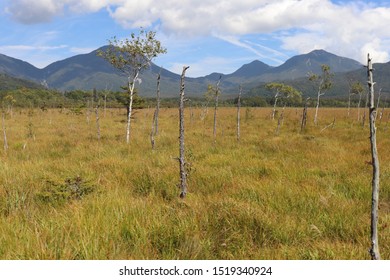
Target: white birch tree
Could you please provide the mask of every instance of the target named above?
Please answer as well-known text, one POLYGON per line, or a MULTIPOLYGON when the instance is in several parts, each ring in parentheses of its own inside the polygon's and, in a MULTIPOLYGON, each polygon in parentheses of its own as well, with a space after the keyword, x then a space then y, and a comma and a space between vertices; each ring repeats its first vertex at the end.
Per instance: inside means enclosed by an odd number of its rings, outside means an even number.
POLYGON ((130 37, 123 40, 119 40, 115 37, 111 40, 109 40, 109 46, 105 52, 101 51, 97 54, 101 56, 115 67, 126 75, 128 80, 127 85, 129 92, 129 100, 126 130, 126 142, 130 144, 130 136, 131 118, 134 92, 136 83, 140 81, 139 76, 142 70, 148 68, 155 57, 160 54, 166 53, 166 50, 156 38, 156 32, 148 31, 141 29, 138 35, 132 33, 130 37))
POLYGON ((326 91, 330 89, 332 86, 332 82, 331 80, 333 75, 330 71, 330 66, 329 66, 325 64, 321 65, 321 71, 322 71, 321 75, 311 74, 309 76, 309 80, 317 84, 317 99, 315 113, 314 120, 314 124, 317 125, 318 121, 318 113, 320 102, 320 97, 324 95, 325 95, 326 91))

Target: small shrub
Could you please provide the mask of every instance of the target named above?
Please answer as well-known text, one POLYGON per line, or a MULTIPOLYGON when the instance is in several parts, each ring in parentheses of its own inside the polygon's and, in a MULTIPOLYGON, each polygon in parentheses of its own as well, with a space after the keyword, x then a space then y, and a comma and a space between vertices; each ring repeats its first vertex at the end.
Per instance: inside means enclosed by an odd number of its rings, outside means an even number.
POLYGON ((36 195, 38 201, 51 204, 62 204, 68 201, 75 200, 80 200, 85 196, 91 193, 95 190, 95 186, 91 185, 90 183, 83 180, 79 175, 74 178, 67 178, 64 182, 59 184, 51 181, 47 181, 47 185, 43 189, 43 190, 36 195))

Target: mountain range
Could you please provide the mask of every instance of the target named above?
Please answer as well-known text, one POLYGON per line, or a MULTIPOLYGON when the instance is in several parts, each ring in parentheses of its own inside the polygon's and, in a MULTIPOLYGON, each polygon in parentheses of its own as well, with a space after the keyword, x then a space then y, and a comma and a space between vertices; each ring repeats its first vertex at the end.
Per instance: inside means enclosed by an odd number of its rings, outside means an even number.
MULTIPOLYGON (((186 94, 193 96, 198 96, 206 92, 208 84, 215 84, 221 75, 221 89, 226 96, 235 95, 240 83, 247 92, 264 94, 264 84, 273 81, 279 81, 294 85, 299 89, 307 91, 309 87, 307 77, 308 73, 320 74, 322 64, 327 64, 335 75, 334 81, 335 85, 330 95, 344 95, 349 80, 353 79, 365 82, 366 71, 362 64, 354 60, 336 55, 322 50, 315 50, 306 54, 294 56, 281 65, 276 67, 270 66, 260 61, 256 60, 244 65, 231 74, 213 73, 204 77, 192 78, 186 78, 186 94)), ((37 68, 27 62, 0 54, 0 72, 9 76, 28 80, 63 91, 79 89, 85 90, 98 89, 106 89, 119 90, 121 86, 126 84, 127 78, 102 58, 97 56, 98 49, 88 54, 78 55, 53 63, 42 69, 37 68)), ((161 96, 170 97, 177 96, 179 89, 180 75, 176 74, 152 64, 150 68, 144 71, 141 76, 140 92, 141 96, 154 96, 156 89, 156 79, 159 72, 161 75, 161 96)), ((381 76, 377 77, 383 88, 390 88, 390 83, 387 75, 390 71, 390 63, 373 65, 377 69, 381 69, 381 76)), ((98 50, 104 50, 106 46, 98 50)))

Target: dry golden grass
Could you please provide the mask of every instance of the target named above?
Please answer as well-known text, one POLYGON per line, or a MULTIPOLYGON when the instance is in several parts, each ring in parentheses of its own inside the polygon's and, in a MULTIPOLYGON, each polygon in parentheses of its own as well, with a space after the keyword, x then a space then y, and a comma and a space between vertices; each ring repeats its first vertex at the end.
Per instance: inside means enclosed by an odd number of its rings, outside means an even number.
MULTIPOLYGON (((160 133, 156 138, 156 149, 152 151, 149 141, 153 110, 139 110, 132 125, 132 144, 126 145, 125 138, 124 110, 109 110, 105 118, 101 115, 101 142, 97 141, 95 120, 93 113, 88 124, 86 112, 78 116, 68 111, 21 111, 6 119, 9 150, 3 153, 0 168, 0 258, 5 259, 369 259, 370 242, 371 166, 367 123, 365 129, 356 121, 357 111, 352 110, 350 118, 346 118, 346 109, 320 109, 318 127, 313 126, 313 111, 309 111, 308 127, 304 133, 299 133, 301 109, 287 109, 279 135, 275 134, 277 122, 269 119, 271 108, 242 108, 241 141, 236 142, 236 109, 224 107, 218 111, 218 133, 215 145, 212 135, 212 113, 211 108, 204 122, 200 119, 201 109, 193 109, 193 119, 186 109, 186 138, 187 160, 191 163, 188 197, 183 201, 178 198, 178 109, 161 109, 160 133), (336 118, 335 125, 320 132, 336 118)), ((387 113, 378 127, 378 144, 381 167, 381 179, 379 227, 380 250, 384 259, 390 259, 390 172, 389 159, 390 135, 387 113)))

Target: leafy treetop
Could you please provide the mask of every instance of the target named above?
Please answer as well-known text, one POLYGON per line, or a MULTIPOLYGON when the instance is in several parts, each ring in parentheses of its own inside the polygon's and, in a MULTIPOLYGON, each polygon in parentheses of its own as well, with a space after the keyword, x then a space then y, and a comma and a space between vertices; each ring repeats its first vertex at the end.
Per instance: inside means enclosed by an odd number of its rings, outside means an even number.
POLYGON ((147 69, 150 65, 151 61, 160 54, 166 53, 166 48, 162 47, 160 41, 156 39, 156 32, 148 31, 141 29, 138 35, 131 33, 130 38, 120 40, 115 37, 111 40, 109 40, 109 48, 105 51, 99 51, 98 55, 102 57, 112 64, 116 68, 124 73, 129 77, 132 76, 134 77, 144 69, 147 69))

